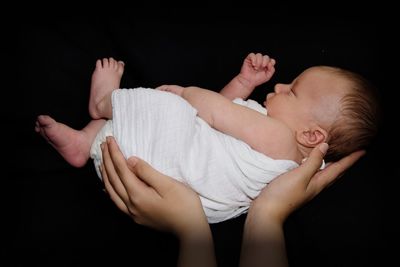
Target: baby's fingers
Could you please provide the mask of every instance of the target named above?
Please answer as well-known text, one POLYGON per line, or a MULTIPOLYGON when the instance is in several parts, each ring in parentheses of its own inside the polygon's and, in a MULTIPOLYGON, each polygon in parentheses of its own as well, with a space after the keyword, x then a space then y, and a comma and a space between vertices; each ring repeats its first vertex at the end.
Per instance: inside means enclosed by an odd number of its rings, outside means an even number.
POLYGON ((262 67, 264 68, 268 66, 270 65, 268 65, 271 61, 270 57, 268 55, 264 55, 262 58, 262 67))
POLYGON ((262 67, 263 61, 263 55, 261 53, 257 53, 255 56, 255 65, 253 65, 256 70, 257 70, 262 67))
POLYGON ((162 85, 155 88, 157 90, 167 91, 167 90, 169 87, 169 85, 162 85))

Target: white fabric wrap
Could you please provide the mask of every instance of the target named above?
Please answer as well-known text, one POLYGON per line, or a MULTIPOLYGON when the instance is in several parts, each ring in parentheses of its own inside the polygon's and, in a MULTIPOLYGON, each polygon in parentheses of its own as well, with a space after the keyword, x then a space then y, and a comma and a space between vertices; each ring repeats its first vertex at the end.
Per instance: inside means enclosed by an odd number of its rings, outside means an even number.
MULTIPOLYGON (((112 95, 113 119, 107 122, 96 137, 91 149, 91 155, 100 178, 99 166, 102 162, 100 145, 108 135, 113 135, 126 158, 135 155, 146 161, 159 171, 189 185, 199 194, 209 222, 216 223, 233 218, 247 211, 252 200, 258 195, 262 188, 278 175, 298 166, 295 162, 287 160, 274 160, 252 149, 244 142, 211 128, 206 122, 196 115, 197 111, 184 99, 171 93, 147 88, 137 88, 115 90, 112 95)), ((266 114, 266 109, 253 100, 244 101, 236 98, 235 103, 252 108, 266 114)))

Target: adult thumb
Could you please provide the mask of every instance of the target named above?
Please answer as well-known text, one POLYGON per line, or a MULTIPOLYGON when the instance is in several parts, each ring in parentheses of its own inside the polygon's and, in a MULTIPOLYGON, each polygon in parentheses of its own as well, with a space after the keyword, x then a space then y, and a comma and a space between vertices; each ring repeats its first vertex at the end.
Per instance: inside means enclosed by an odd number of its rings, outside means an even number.
POLYGON ((151 187, 160 192, 170 185, 173 179, 170 177, 161 173, 155 169, 149 164, 145 161, 137 157, 133 156, 128 159, 127 161, 129 169, 141 180, 151 187))
POLYGON ((326 143, 322 143, 315 147, 314 147, 309 156, 305 161, 305 162, 299 167, 303 169, 304 175, 310 179, 311 179, 316 172, 320 169, 323 163, 323 159, 329 147, 330 146, 326 143))

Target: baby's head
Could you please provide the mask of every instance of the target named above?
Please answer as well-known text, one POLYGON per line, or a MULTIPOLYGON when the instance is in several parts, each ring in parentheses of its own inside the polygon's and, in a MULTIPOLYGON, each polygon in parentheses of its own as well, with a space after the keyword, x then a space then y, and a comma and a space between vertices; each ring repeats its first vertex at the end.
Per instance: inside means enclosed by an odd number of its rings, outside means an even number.
POLYGON ((343 79, 348 81, 347 93, 343 97, 340 102, 340 111, 334 123, 332 124, 328 141, 330 148, 326 156, 327 161, 337 160, 350 153, 360 149, 365 149, 371 142, 377 133, 381 113, 379 105, 377 89, 368 81, 363 77, 358 74, 345 70, 337 68, 327 68, 327 71, 331 71, 335 75, 343 79))
POLYGON ((358 74, 339 68, 324 66, 310 67, 302 73, 290 84, 276 84, 274 93, 268 94, 265 102, 269 116, 274 117, 286 123, 293 131, 300 146, 304 148, 311 148, 323 142, 327 142, 330 147, 325 157, 326 161, 334 161, 357 150, 366 148, 376 134, 378 125, 379 115, 378 99, 376 90, 368 81, 358 74))

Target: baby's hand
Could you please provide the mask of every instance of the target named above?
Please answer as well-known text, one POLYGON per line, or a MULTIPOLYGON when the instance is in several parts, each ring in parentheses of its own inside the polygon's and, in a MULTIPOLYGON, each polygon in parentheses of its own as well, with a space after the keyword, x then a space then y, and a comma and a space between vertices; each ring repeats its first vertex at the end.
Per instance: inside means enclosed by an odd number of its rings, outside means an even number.
POLYGON ((158 90, 170 92, 180 96, 182 96, 182 95, 184 88, 184 87, 176 85, 162 85, 156 88, 158 90))
POLYGON ((274 64, 275 66, 276 61, 267 55, 263 55, 260 53, 255 54, 251 52, 245 59, 242 66, 239 76, 250 84, 250 86, 255 87, 264 83, 270 80, 275 71, 274 64))

